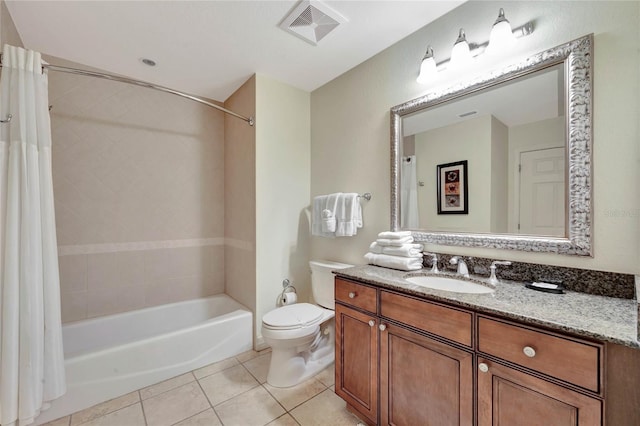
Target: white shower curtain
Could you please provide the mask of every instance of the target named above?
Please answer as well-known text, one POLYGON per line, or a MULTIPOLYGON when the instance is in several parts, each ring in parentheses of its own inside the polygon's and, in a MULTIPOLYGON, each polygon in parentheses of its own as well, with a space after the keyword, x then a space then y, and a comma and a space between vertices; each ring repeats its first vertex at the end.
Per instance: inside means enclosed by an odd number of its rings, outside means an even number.
POLYGON ((13 116, 10 123, 0 123, 0 400, 0 424, 19 426, 31 423, 41 410, 48 408, 48 402, 62 395, 66 389, 62 343, 59 281, 51 166, 51 134, 48 107, 48 78, 43 71, 40 53, 5 45, 0 90, 0 119, 5 120, 8 113, 13 116))
POLYGON ((416 156, 413 155, 402 158, 401 175, 401 228, 415 229, 419 228, 419 219, 418 202, 417 183, 416 156))

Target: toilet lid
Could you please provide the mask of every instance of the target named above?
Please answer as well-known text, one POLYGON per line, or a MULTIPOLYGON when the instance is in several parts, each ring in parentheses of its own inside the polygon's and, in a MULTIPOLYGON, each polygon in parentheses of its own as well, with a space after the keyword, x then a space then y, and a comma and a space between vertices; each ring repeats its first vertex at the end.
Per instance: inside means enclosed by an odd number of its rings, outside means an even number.
POLYGON ((307 303, 300 303, 296 304, 284 306, 271 311, 264 315, 263 319, 263 323, 268 326, 274 328, 279 328, 283 329, 288 328, 297 328, 306 326, 317 321, 322 317, 323 311, 320 307, 307 303))

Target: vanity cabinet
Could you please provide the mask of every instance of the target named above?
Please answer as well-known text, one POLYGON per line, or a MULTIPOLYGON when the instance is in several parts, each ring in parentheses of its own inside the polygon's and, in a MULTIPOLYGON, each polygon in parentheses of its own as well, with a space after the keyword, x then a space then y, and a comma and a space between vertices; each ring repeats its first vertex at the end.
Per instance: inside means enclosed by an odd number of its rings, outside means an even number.
POLYGON ((602 424, 602 401, 562 386, 483 358, 478 357, 478 426, 503 425, 534 426, 544 425, 565 426, 596 426, 602 424))
POLYGON ((413 331, 405 327, 382 320, 380 335, 380 424, 389 425, 404 425, 471 426, 473 422, 473 354, 413 331))
POLYGON ((473 354, 471 350, 472 336, 472 314, 467 312, 377 289, 337 278, 336 283, 336 393, 346 401, 349 409, 371 424, 383 424, 406 425, 473 425, 473 354), (438 336, 452 342, 441 341, 438 336))
POLYGON ((478 425, 483 426, 515 424, 525 426, 535 426, 542 423, 557 426, 594 426, 602 424, 602 361, 603 345, 530 328, 510 322, 479 316, 477 321, 478 327, 478 367, 477 379, 478 425))
POLYGON ((349 409, 371 425, 519 425, 628 426, 640 424, 640 386, 640 351, 612 344, 583 339, 456 307, 338 277, 335 282, 336 302, 336 393, 346 401, 349 409))
POLYGON ((378 320, 375 314, 377 303, 377 293, 375 289, 346 281, 336 282, 336 300, 349 305, 349 307, 336 302, 335 309, 336 349, 335 368, 336 372, 335 393, 346 401, 350 410, 355 411, 366 418, 373 424, 377 423, 378 411, 378 348, 379 344, 378 325, 378 320), (357 307, 362 310, 353 309, 357 307))

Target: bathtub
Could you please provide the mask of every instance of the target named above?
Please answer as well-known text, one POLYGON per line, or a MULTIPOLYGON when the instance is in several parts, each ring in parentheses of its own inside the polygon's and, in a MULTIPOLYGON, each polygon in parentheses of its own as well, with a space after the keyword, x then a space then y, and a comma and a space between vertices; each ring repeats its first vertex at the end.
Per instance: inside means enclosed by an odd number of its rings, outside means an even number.
POLYGON ((251 311, 226 295, 217 295, 211 297, 170 304, 66 324, 62 326, 67 384, 67 393, 56 401, 36 419, 36 424, 41 424, 124 394, 241 353, 252 348, 253 323, 251 311))

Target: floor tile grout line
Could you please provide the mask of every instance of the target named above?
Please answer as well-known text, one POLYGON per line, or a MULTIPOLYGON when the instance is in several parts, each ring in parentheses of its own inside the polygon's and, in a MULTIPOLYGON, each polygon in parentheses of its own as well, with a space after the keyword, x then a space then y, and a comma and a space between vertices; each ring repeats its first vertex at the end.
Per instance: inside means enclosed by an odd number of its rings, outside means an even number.
POLYGON ((261 385, 263 384, 258 377, 251 372, 248 367, 247 367, 242 363, 241 362, 242 367, 254 378, 259 385, 261 385))
POLYGON ((194 380, 179 385, 156 394, 146 398, 142 398, 142 390, 167 382, 176 378, 188 374, 186 373, 173 377, 162 382, 139 389, 138 390, 141 403, 142 401, 151 399, 166 393, 174 390, 180 387, 193 383, 193 381, 197 381, 193 372, 190 372, 194 380))
POLYGON ((269 389, 265 386, 266 382, 263 386, 267 392, 285 409, 285 411, 289 412, 302 405, 328 389, 329 389, 329 387, 319 380, 313 377, 309 379, 306 380, 308 381, 312 379, 319 383, 325 388, 321 390, 321 391, 305 400, 291 408, 292 409, 287 410, 287 408, 283 406, 275 395, 269 391, 269 389))
POLYGON ((139 401, 141 408, 142 413, 145 426, 148 426, 148 423, 146 413, 145 411, 141 393, 139 389, 138 391, 139 401))
POLYGON ((271 421, 270 423, 288 415, 296 424, 296 425, 301 426, 301 425, 289 411, 287 411, 282 415, 271 421))
MULTIPOLYGON (((138 392, 138 398, 139 398, 136 402, 120 407, 117 409, 110 411, 104 413, 99 416, 92 418, 88 419, 74 426, 81 426, 87 423, 97 419, 103 417, 130 407, 134 405, 140 403, 142 407, 142 401, 140 397, 139 391, 133 391, 128 393, 138 392)), ((81 411, 75 413, 69 414, 69 426, 71 426, 73 417, 74 414, 77 414, 85 410, 81 410, 81 411)), ((121 397, 125 395, 120 396, 104 402, 108 402, 121 397)), ((90 407, 86 409, 94 408, 90 407)), ((100 405, 100 403, 95 405, 100 405)), ((145 422, 146 424, 146 419, 145 422)))
POLYGON ((264 384, 261 384, 262 388, 281 406, 285 411, 285 413, 289 413, 289 411, 269 390, 264 384))
MULTIPOLYGON (((211 365, 213 365, 217 363, 213 363, 208 365, 192 371, 193 374, 196 380, 200 380, 213 375, 227 370, 234 367, 243 364, 236 360, 237 362, 238 363, 230 366, 214 372, 201 377, 198 377, 195 375, 195 371, 203 369, 211 365)), ((222 362, 235 357, 231 357, 220 361, 218 362, 222 362)))
POLYGON ((196 379, 196 381, 199 387, 208 403, 210 407, 211 408, 215 411, 214 407, 209 398, 209 397, 198 379, 196 379))
POLYGON ((190 416, 180 420, 176 422, 171 424, 170 426, 175 426, 182 422, 192 418, 201 414, 210 409, 215 413, 215 410, 211 407, 209 407, 205 409, 190 416))

